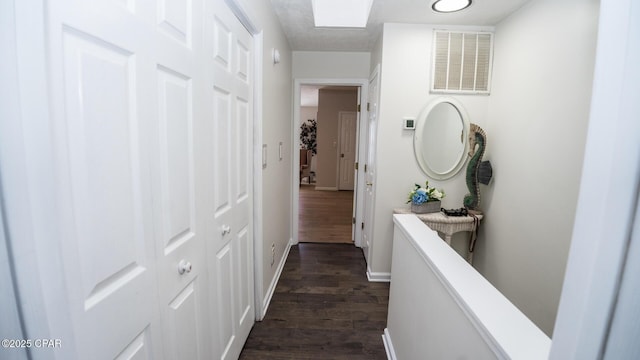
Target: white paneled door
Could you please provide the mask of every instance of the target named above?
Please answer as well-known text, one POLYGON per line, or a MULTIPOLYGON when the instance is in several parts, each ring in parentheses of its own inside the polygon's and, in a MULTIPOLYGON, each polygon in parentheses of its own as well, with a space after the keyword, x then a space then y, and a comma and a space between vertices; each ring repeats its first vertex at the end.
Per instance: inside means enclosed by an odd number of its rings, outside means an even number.
POLYGON ((219 325, 213 342, 221 348, 221 359, 234 359, 238 357, 255 319, 253 286, 252 169, 253 119, 252 114, 253 48, 251 35, 221 2, 207 2, 205 26, 206 33, 214 34, 210 41, 206 42, 207 83, 205 92, 208 99, 207 115, 213 128, 206 134, 210 148, 213 179, 211 188, 212 205, 208 210, 207 218, 212 220, 213 234, 207 242, 207 256, 210 266, 210 276, 213 317, 219 325))
POLYGON ((354 167, 356 155, 356 142, 357 136, 356 132, 357 126, 357 112, 346 112, 340 111, 338 120, 339 134, 339 150, 338 169, 339 179, 338 186, 339 190, 354 190, 354 186, 355 174, 354 167))
POLYGON ((55 180, 59 227, 61 285, 57 288, 68 301, 55 310, 69 314, 70 325, 52 324, 51 333, 71 333, 62 352, 70 359, 188 359, 237 358, 253 323, 252 152, 253 139, 252 94, 253 63, 252 38, 221 0, 94 1, 54 0, 47 3, 47 45, 55 180))

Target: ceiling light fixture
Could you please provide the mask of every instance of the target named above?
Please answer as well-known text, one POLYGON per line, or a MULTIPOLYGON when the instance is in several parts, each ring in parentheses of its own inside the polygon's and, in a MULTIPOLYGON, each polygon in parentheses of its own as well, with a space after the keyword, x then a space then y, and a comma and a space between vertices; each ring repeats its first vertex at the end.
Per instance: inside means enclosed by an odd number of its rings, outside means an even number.
POLYGON ((367 24, 373 0, 312 0, 312 5, 315 27, 332 27, 355 28, 365 28, 367 24))
POLYGON ((472 0, 435 0, 432 5, 432 9, 437 12, 443 13, 447 13, 459 11, 464 9, 468 7, 472 4, 472 0))

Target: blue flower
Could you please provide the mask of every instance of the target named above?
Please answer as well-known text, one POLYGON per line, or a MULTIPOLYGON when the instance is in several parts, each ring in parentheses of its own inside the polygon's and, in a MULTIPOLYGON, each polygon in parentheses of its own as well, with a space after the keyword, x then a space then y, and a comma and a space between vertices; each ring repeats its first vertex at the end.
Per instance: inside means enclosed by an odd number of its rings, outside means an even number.
POLYGON ((428 201, 428 197, 426 194, 418 192, 417 192, 413 194, 412 198, 412 202, 417 205, 422 204, 428 201))

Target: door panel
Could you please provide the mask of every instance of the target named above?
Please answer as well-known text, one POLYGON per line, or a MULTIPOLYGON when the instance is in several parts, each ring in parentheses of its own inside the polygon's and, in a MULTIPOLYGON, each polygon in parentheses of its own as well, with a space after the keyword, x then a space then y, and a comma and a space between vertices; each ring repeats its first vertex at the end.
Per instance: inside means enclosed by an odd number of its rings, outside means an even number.
MULTIPOLYGON (((56 138, 57 199, 61 213, 61 248, 64 276, 69 298, 68 311, 77 341, 78 358, 147 357, 155 352, 149 347, 150 328, 155 315, 154 307, 146 305, 155 301, 152 241, 152 210, 150 202, 148 167, 144 157, 145 138, 142 134, 145 126, 132 99, 136 99, 142 67, 138 60, 134 42, 124 43, 118 39, 95 35, 99 31, 68 10, 76 5, 60 1, 49 14, 51 66, 59 78, 51 84, 55 95, 52 99, 52 125, 56 138), (118 316, 124 309, 131 313, 125 318, 118 316)), ((105 7, 111 14, 122 10, 105 7)), ((88 10, 89 17, 98 15, 88 10)))
POLYGON ((379 87, 379 79, 378 68, 375 69, 369 81, 369 92, 368 105, 369 109, 367 123, 367 143, 365 171, 365 189, 363 203, 362 246, 364 255, 368 265, 368 271, 370 268, 370 260, 372 243, 373 227, 375 183, 377 126, 379 87))
MULTIPOLYGON (((202 254, 205 244, 205 227, 203 221, 203 201, 195 194, 201 194, 204 190, 196 185, 194 163, 200 157, 195 151, 196 137, 194 131, 194 122, 204 121, 199 118, 194 118, 194 103, 191 77, 180 73, 163 65, 159 65, 157 71, 158 95, 158 118, 156 162, 158 171, 153 175, 156 203, 156 226, 159 235, 157 249, 160 297, 162 316, 164 355, 170 358, 202 358, 206 352, 204 342, 206 328, 200 319, 206 314, 206 302, 201 298, 207 294, 200 286, 206 286, 206 281, 200 281, 200 277, 206 274, 206 263, 202 254)), ((189 63, 189 57, 185 56, 182 61, 189 63)))
POLYGON ((134 338, 132 342, 125 347, 122 352, 115 357, 116 360, 147 360, 153 358, 149 351, 149 334, 146 328, 145 331, 134 338))
POLYGON ((200 109, 205 100, 201 91, 205 70, 197 65, 201 50, 201 34, 193 29, 201 28, 200 11, 202 5, 200 1, 186 0, 182 1, 160 1, 157 5, 155 64, 156 100, 155 104, 157 121, 152 124, 152 184, 155 209, 156 255, 158 270, 158 282, 164 354, 166 358, 195 359, 209 358, 211 353, 208 339, 211 330, 208 321, 208 279, 207 262, 204 254, 207 236, 206 216, 208 184, 200 179, 202 173, 199 169, 206 164, 208 157, 203 143, 209 140, 200 134, 208 128, 208 120, 200 109))
POLYGON ((253 134, 252 84, 253 78, 253 40, 249 33, 231 13, 222 0, 209 2, 210 7, 206 14, 206 36, 210 36, 210 52, 208 56, 212 61, 208 62, 210 74, 207 85, 212 100, 211 117, 213 132, 210 138, 212 146, 213 206, 211 219, 212 239, 208 243, 207 257, 216 264, 217 274, 210 278, 218 283, 211 287, 217 291, 212 295, 212 307, 220 317, 231 321, 220 322, 215 341, 221 347, 214 354, 216 358, 233 359, 238 357, 255 319, 253 284, 252 172, 253 134))
POLYGON ((174 39, 183 45, 190 48, 191 46, 192 20, 192 0, 162 0, 158 2, 158 27, 161 32, 174 39))
POLYGON ((235 337, 235 332, 233 306, 235 296, 232 291, 234 282, 232 244, 227 244, 216 254, 215 259, 217 278, 216 297, 217 303, 215 304, 219 322, 218 327, 219 339, 214 339, 219 341, 219 348, 215 354, 216 358, 226 358, 229 352, 229 349, 233 346, 235 337))
POLYGON ((354 190, 354 167, 355 161, 356 139, 357 112, 339 112, 339 139, 340 147, 339 152, 340 156, 339 161, 339 190, 354 190))
POLYGON ((168 255, 195 236, 195 221, 193 169, 193 118, 191 114, 192 95, 191 80, 184 75, 175 73, 164 67, 158 68, 160 145, 159 150, 162 157, 160 161, 160 194, 163 212, 162 217, 164 255, 168 255))
POLYGON ((165 319, 167 332, 175 345, 170 351, 164 353, 165 358, 170 359, 200 359, 204 357, 199 352, 198 338, 203 335, 198 334, 198 329, 197 324, 202 321, 199 315, 197 293, 201 286, 197 283, 199 279, 192 282, 175 297, 168 305, 169 309, 167 319, 165 319))

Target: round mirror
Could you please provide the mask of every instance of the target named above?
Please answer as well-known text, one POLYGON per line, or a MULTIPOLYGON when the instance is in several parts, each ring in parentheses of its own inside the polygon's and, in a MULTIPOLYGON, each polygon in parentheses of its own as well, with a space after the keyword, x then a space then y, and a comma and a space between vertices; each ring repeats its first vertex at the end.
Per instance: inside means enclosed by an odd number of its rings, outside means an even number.
POLYGON ((427 105, 418 117, 414 137, 414 150, 416 158, 421 168, 429 177, 439 180, 449 179, 459 172, 463 166, 466 159, 469 123, 467 113, 457 100, 447 97, 441 97, 427 105))

